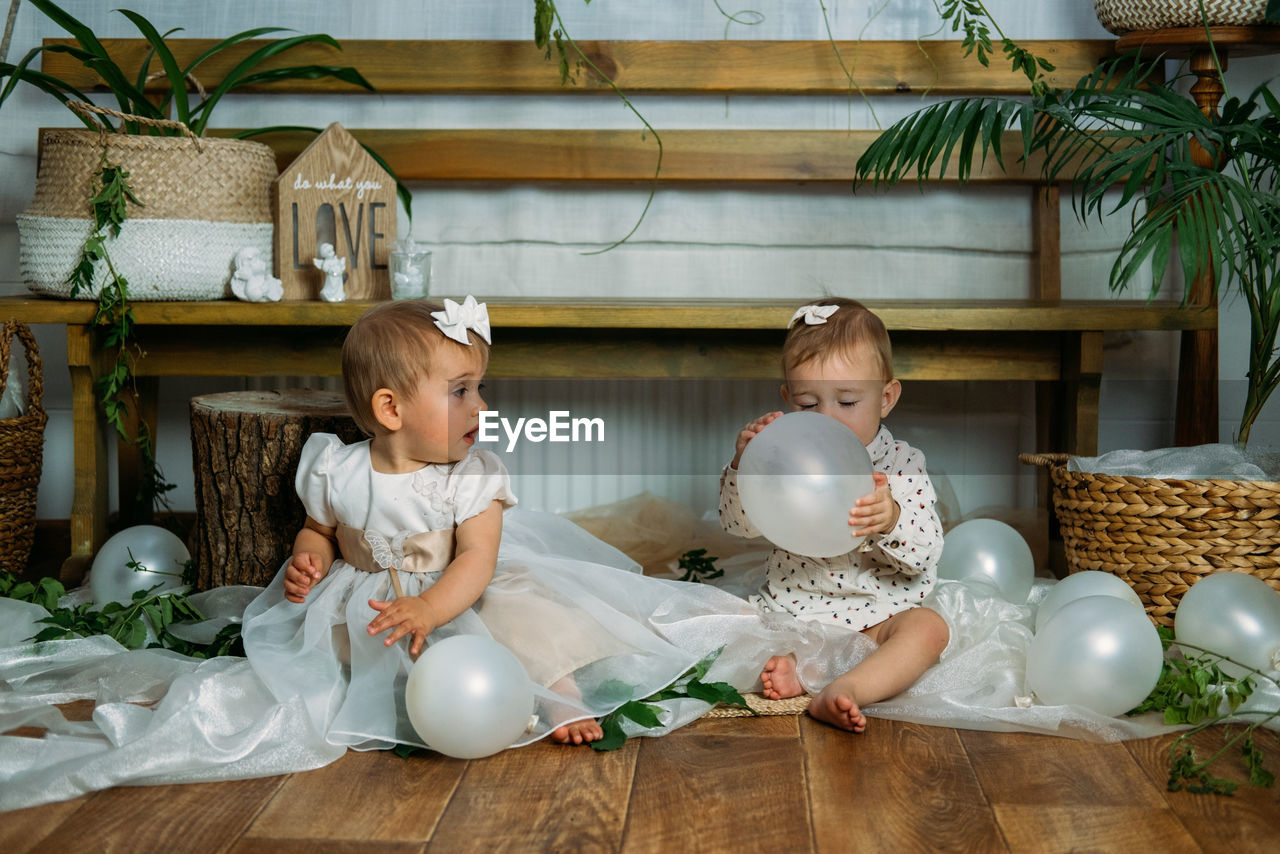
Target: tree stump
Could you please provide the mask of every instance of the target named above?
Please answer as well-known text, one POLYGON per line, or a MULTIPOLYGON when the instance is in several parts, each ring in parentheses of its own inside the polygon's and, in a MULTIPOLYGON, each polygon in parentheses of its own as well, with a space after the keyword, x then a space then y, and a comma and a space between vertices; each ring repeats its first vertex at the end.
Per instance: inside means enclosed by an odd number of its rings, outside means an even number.
POLYGON ((196 396, 190 402, 196 517, 190 549, 195 564, 198 590, 234 584, 265 585, 271 580, 291 551, 293 540, 305 521, 305 513, 294 486, 302 446, 313 432, 330 432, 350 443, 364 438, 348 414, 342 394, 304 389, 272 391, 243 391, 196 396))

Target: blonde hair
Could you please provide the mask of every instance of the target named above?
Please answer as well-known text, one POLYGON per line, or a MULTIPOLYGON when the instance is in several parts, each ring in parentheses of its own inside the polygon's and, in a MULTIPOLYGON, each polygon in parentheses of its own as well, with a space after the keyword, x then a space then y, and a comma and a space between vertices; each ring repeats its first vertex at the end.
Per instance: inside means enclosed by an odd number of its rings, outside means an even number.
POLYGON ((374 435, 378 424, 372 409, 372 397, 379 388, 387 388, 407 399, 412 399, 421 381, 430 375, 433 357, 440 347, 459 347, 475 353, 486 365, 490 346, 476 334, 468 333, 471 343, 469 347, 446 337, 436 325, 432 312, 445 310, 443 305, 428 300, 414 299, 380 303, 363 314, 349 329, 342 347, 342 369, 344 392, 348 408, 358 427, 367 435, 374 435))
POLYGON ((836 352, 851 356, 861 346, 866 346, 879 362, 884 382, 890 382, 894 379, 891 343, 887 330, 880 318, 856 300, 829 296, 808 305, 839 307, 821 324, 809 325, 799 318, 789 329, 783 345, 782 360, 784 375, 791 369, 814 360, 824 361, 836 352))

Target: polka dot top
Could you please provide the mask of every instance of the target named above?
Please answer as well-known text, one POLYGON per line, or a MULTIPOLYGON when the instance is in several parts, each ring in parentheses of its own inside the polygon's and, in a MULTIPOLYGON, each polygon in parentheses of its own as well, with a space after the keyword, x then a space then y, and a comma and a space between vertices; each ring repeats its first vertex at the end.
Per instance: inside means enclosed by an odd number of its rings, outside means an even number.
MULTIPOLYGON (((935 506, 937 497, 926 471, 924 453, 896 440, 883 425, 867 448, 875 470, 888 474, 889 488, 900 509, 899 521, 893 531, 868 537, 869 549, 857 548, 844 555, 828 558, 811 558, 775 548, 768 559, 766 582, 760 593, 750 597, 753 603, 766 610, 785 611, 800 619, 827 621, 858 631, 880 623, 892 615, 918 605, 933 588, 942 547, 942 525, 935 506)), ((726 466, 721 476, 719 514, 722 527, 731 534, 746 537, 761 536, 743 510, 738 496, 737 471, 726 466)))

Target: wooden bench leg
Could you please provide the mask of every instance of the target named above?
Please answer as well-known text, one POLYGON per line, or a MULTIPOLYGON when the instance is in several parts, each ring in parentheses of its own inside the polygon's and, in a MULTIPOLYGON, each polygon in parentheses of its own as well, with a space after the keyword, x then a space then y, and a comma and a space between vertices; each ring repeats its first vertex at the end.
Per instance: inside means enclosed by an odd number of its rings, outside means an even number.
POLYGON ((1066 453, 1081 456, 1095 456, 1098 452, 1099 409, 1103 356, 1103 333, 1098 331, 1086 331, 1066 335, 1064 341, 1063 368, 1064 405, 1062 412, 1066 453))
POLYGON ((63 565, 59 579, 69 588, 79 585, 93 556, 106 538, 106 516, 108 504, 107 445, 107 428, 99 416, 94 387, 98 375, 98 346, 92 328, 87 326, 67 325, 67 352, 72 391, 74 460, 74 488, 70 519, 70 535, 71 555, 63 565))

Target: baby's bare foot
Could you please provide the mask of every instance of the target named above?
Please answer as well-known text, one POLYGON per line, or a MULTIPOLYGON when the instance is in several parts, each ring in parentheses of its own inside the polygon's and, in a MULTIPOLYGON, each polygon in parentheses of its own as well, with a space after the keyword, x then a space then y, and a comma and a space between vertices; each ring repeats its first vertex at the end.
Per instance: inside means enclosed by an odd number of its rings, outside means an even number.
POLYGON ((836 727, 856 733, 864 732, 867 724, 867 718, 854 700, 851 688, 837 681, 830 684, 814 697, 808 708, 808 713, 815 718, 836 727))
POLYGON ((551 738, 557 743, 579 745, 596 741, 603 737, 603 730, 597 721, 593 719, 587 719, 573 722, 557 728, 551 734, 551 738))
POLYGON ((766 698, 776 700, 793 698, 805 693, 796 671, 796 662, 791 655, 785 656, 774 656, 766 663, 760 677, 763 686, 762 693, 766 698))

